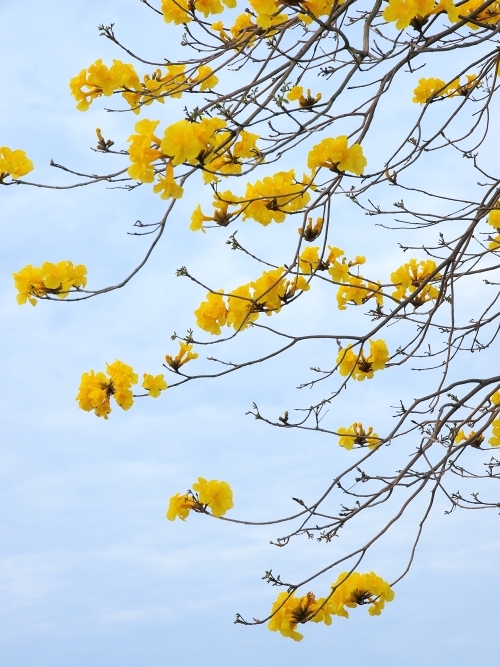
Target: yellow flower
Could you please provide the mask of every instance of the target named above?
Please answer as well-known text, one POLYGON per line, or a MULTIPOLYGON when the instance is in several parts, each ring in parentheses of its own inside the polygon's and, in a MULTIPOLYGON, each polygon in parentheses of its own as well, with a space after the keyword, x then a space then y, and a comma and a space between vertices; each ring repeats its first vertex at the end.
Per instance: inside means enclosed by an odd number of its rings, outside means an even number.
POLYGON ((62 299, 66 298, 72 288, 78 289, 85 286, 87 282, 86 274, 88 269, 83 265, 75 265, 70 261, 61 261, 56 264, 49 262, 44 262, 41 268, 27 265, 18 273, 12 274, 18 291, 17 300, 20 305, 29 301, 32 305, 36 305, 36 298, 41 298, 50 294, 62 299))
POLYGON ((144 378, 143 382, 142 387, 148 391, 148 395, 152 397, 159 397, 162 391, 168 388, 168 386, 164 379, 164 375, 160 374, 156 376, 149 374, 144 373, 144 378))
POLYGON ((353 350, 350 344, 345 349, 341 348, 338 354, 336 361, 338 365, 339 373, 343 376, 351 376, 358 381, 362 381, 366 378, 371 379, 375 371, 383 369, 390 358, 386 343, 381 339, 374 341, 370 340, 370 353, 367 358, 362 347, 358 354, 353 350))
MULTIPOLYGON (((496 208, 491 210, 488 216, 487 223, 496 229, 497 232, 500 232, 500 208, 496 208)), ((488 247, 491 250, 496 250, 500 245, 500 235, 497 235, 490 243, 488 247)))
POLYGON ((336 138, 329 138, 325 139, 311 149, 308 155, 308 167, 314 170, 322 167, 327 168, 333 171, 346 172, 351 172, 357 175, 362 175, 367 163, 360 144, 355 143, 348 147, 348 137, 344 135, 336 138))
POLYGON ((199 308, 194 313, 196 317, 196 324, 203 330, 214 335, 220 335, 222 326, 226 325, 227 315, 226 306, 221 293, 207 293, 207 300, 201 304, 199 308))
POLYGON ((164 157, 164 154, 157 147, 161 141, 154 133, 156 128, 160 121, 154 121, 147 119, 143 119, 135 124, 135 130, 137 134, 132 135, 127 139, 130 144, 129 151, 129 157, 132 163, 127 172, 131 178, 143 182, 153 182, 155 172, 153 164, 157 159, 164 157))
POLYGON ((272 631, 278 631, 282 636, 290 638, 296 641, 302 641, 303 635, 296 630, 298 624, 304 624, 310 621, 317 623, 322 621, 327 625, 331 625, 332 621, 331 616, 334 611, 329 601, 324 598, 316 599, 315 595, 311 592, 299 598, 295 598, 295 593, 281 592, 278 596, 271 609, 271 617, 267 628, 272 631))
POLYGON ((181 98, 184 91, 188 89, 191 85, 188 81, 184 72, 185 68, 184 64, 167 65, 165 73, 162 73, 161 69, 157 68, 151 76, 146 74, 142 84, 142 95, 138 94, 128 95, 127 100, 132 107, 136 106, 134 112, 140 112, 140 107, 137 108, 139 101, 144 105, 150 105, 156 100, 163 104, 165 96, 176 98, 181 98))
POLYGON ((361 423, 353 423, 349 428, 342 427, 338 429, 337 434, 341 436, 338 444, 348 450, 353 449, 354 445, 363 446, 368 446, 369 449, 374 449, 380 444, 381 440, 376 433, 373 432, 373 428, 371 426, 365 431, 361 423))
MULTIPOLYGON (((428 280, 430 275, 435 271, 437 264, 432 260, 424 260, 419 262, 412 258, 409 262, 400 267, 391 274, 391 280, 397 288, 392 295, 395 299, 402 301, 406 299, 417 289, 421 287, 424 282, 428 280)), ((439 290, 431 284, 427 284, 417 295, 410 299, 410 303, 416 308, 431 300, 437 299, 439 295, 439 290)), ((433 280, 439 280, 441 276, 438 274, 434 276, 433 280)))
POLYGON ((270 271, 264 271, 261 277, 249 285, 254 291, 253 297, 257 305, 265 309, 266 315, 270 316, 274 312, 280 312, 284 295, 286 291, 283 280, 284 270, 283 266, 270 271))
POLYGON ((322 270, 326 268, 326 264, 321 261, 319 257, 319 246, 309 246, 304 249, 299 257, 299 268, 302 273, 311 274, 318 270, 322 270))
MULTIPOLYGON (((118 60, 113 60, 113 65, 109 68, 99 59, 87 69, 83 69, 78 75, 70 80, 71 93, 78 103, 76 108, 81 111, 86 111, 94 100, 102 95, 109 96, 116 91, 126 89, 139 91, 141 87, 138 76, 132 64, 128 64, 118 60)), ((122 96, 126 98, 130 96, 129 92, 123 91, 122 96)))
POLYGON ((234 23, 230 30, 233 39, 237 45, 241 44, 240 48, 244 48, 246 46, 251 46, 255 40, 255 31, 256 25, 253 21, 252 17, 248 12, 244 12, 236 18, 234 23))
POLYGON ((166 128, 161 143, 161 150, 171 158, 174 166, 186 162, 190 164, 203 164, 205 160, 211 153, 217 143, 216 132, 225 127, 226 122, 219 118, 204 118, 198 123, 191 123, 185 119, 181 120, 166 128))
POLYGON ((299 234, 305 241, 310 242, 314 241, 315 239, 319 237, 322 231, 324 219, 318 216, 316 223, 313 224, 311 216, 309 217, 305 226, 301 227, 297 230, 299 234))
MULTIPOLYGON (((329 16, 335 4, 339 6, 343 4, 345 0, 339 0, 338 2, 335 0, 306 0, 301 2, 301 6, 308 9, 312 15, 318 18, 321 16, 329 16)), ((309 24, 312 22, 312 18, 306 13, 299 13, 298 16, 304 23, 309 24)))
POLYGON ((165 358, 168 365, 177 372, 180 367, 185 364, 189 362, 190 360, 198 358, 199 354, 191 351, 193 346, 192 344, 188 344, 182 341, 179 341, 180 348, 178 354, 174 357, 169 356, 171 355, 166 355, 165 358))
POLYGON ((396 29, 401 30, 406 29, 417 16, 422 18, 429 14, 434 9, 434 0, 389 0, 389 3, 386 7, 382 15, 387 22, 396 22, 396 29))
POLYGON ((79 403, 79 408, 88 411, 93 411, 97 416, 106 418, 111 411, 110 398, 114 397, 118 405, 124 410, 128 410, 133 405, 133 395, 130 387, 138 382, 138 377, 131 367, 118 360, 110 364, 106 364, 108 378, 102 371, 96 374, 93 370, 82 375, 79 391, 76 399, 79 403))
POLYGON ((302 183, 295 181, 295 173, 293 169, 287 172, 279 172, 247 186, 244 200, 248 202, 243 208, 242 213, 243 219, 251 218, 265 226, 273 221, 280 223, 284 221, 288 213, 296 212, 305 207, 310 200, 310 195, 307 191, 311 183, 305 176, 302 183))
POLYGON ((291 638, 295 641, 302 641, 303 635, 295 630, 302 615, 307 615, 308 609, 303 602, 302 598, 298 599, 294 597, 294 593, 290 594, 286 592, 281 592, 272 606, 271 612, 272 616, 268 624, 268 629, 272 631, 279 631, 282 636, 291 638))
POLYGON ((420 78, 418 84, 418 85, 414 90, 414 96, 411 101, 415 103, 425 104, 426 103, 436 96, 441 97, 445 97, 449 95, 450 89, 454 85, 446 86, 446 82, 444 80, 437 78, 420 78))
POLYGON ((18 179, 32 171, 34 167, 33 162, 29 159, 24 151, 20 149, 13 150, 7 147, 0 147, 0 184, 9 176, 13 179, 18 179))
POLYGON ((304 87, 295 85, 291 89, 287 94, 287 99, 290 101, 297 101, 303 94, 303 88, 304 87))
POLYGON ((170 498, 169 506, 165 517, 170 521, 174 521, 177 517, 184 521, 189 514, 190 510, 195 508, 197 506, 197 502, 188 494, 181 495, 177 493, 170 498))
MULTIPOLYGON (((348 303, 358 305, 362 305, 372 298, 375 298, 378 306, 383 307, 383 294, 381 285, 359 277, 346 275, 344 279, 345 284, 339 287, 336 297, 339 310, 345 310, 348 303)), ((340 264, 341 267, 347 266, 344 264, 340 264)))
POLYGON ((189 4, 188 0, 161 0, 161 8, 165 22, 170 23, 172 22, 177 25, 190 22, 192 18, 189 14, 189 4))
POLYGON ((258 320, 259 313, 254 309, 254 305, 250 291, 249 285, 243 285, 232 291, 229 296, 227 302, 227 325, 232 327, 237 331, 243 330, 253 321, 258 320))
POLYGON ((362 574, 355 572, 350 573, 344 572, 339 575, 336 582, 332 584, 333 593, 331 599, 331 605, 335 614, 348 618, 349 615, 345 607, 354 608, 360 605, 364 605, 369 604, 369 614, 373 616, 380 614, 386 603, 392 601, 395 595, 389 584, 373 572, 362 574))
POLYGON ((182 197, 184 191, 182 187, 175 182, 173 166, 171 160, 167 164, 164 177, 159 176, 159 182, 153 187, 153 191, 157 193, 161 192, 161 198, 166 199, 171 198, 178 199, 182 197))
POLYGON ((218 84, 219 80, 213 73, 213 70, 207 65, 203 65, 198 68, 197 77, 193 79, 193 83, 200 83, 200 91, 204 91, 213 89, 218 84))
MULTIPOLYGON (((493 436, 487 441, 491 446, 496 447, 500 446, 500 418, 498 418, 492 422, 492 428, 493 436)), ((493 401, 498 403, 500 401, 493 401)), ((492 399, 493 400, 493 396, 492 399)))
POLYGON ((198 502, 203 505, 207 505, 215 517, 219 518, 234 506, 232 490, 230 486, 227 482, 214 480, 207 481, 206 479, 199 477, 197 482, 193 484, 193 490, 198 493, 198 502))
POLYGON ((274 25, 284 22, 289 18, 284 14, 279 14, 280 3, 275 0, 249 0, 250 4, 257 14, 257 18, 256 21, 257 25, 264 29, 267 29, 274 25))

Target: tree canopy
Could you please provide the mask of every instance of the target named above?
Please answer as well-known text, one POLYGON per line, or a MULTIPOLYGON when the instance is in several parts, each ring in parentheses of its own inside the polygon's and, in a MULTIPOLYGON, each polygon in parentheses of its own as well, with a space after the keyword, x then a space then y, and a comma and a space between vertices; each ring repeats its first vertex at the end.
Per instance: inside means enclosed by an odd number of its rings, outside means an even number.
POLYGON ((350 453, 336 459, 330 484, 305 501, 299 488, 287 516, 237 517, 238 503, 228 480, 179 480, 179 491, 170 498, 166 518, 185 520, 194 513, 232 523, 259 526, 276 524, 275 546, 292 550, 300 539, 316 540, 325 564, 293 581, 266 570, 263 579, 279 590, 266 617, 251 620, 237 612, 236 623, 261 625, 299 642, 307 622, 331 624, 334 616, 348 617, 350 610, 367 604, 370 615, 379 615, 417 556, 418 544, 437 497, 445 496, 449 511, 499 509, 493 481, 500 475, 494 448, 500 446, 500 378, 494 362, 499 319, 497 274, 500 243, 500 184, 492 148, 495 143, 499 61, 500 2, 411 0, 333 2, 329 0, 223 0, 162 0, 159 4, 141 0, 185 50, 185 59, 152 61, 123 42, 113 24, 99 26, 100 34, 117 48, 114 62, 94 61, 70 79, 70 90, 81 113, 93 105, 130 117, 130 136, 111 137, 97 127, 94 150, 102 160, 99 175, 54 162, 51 166, 74 178, 71 184, 38 183, 28 147, 0 147, 0 183, 4 186, 78 188, 112 187, 124 190, 123 197, 141 187, 165 201, 162 218, 137 220, 129 232, 149 240, 149 248, 133 270, 113 285, 94 286, 85 266, 66 259, 21 267, 14 275, 18 303, 36 305, 38 301, 81 302, 126 287, 180 224, 198 235, 223 235, 214 261, 232 251, 252 277, 243 284, 221 284, 189 270, 182 256, 171 289, 192 281, 199 293, 191 321, 181 321, 172 313, 172 336, 164 357, 138 373, 124 360, 96 359, 96 370, 82 370, 77 407, 107 421, 117 407, 135 410, 138 398, 167 400, 172 389, 188 392, 193 382, 229 376, 242 383, 246 368, 257 365, 259 381, 248 414, 270 429, 301 432, 304 444, 321 434, 350 453), (295 405, 284 405, 281 415, 269 414, 257 397, 274 360, 282 355, 292 370, 307 364, 295 405), (369 556, 416 506, 418 514, 404 567, 398 572, 372 572, 369 556), (377 407, 379 422, 367 422, 366 385, 387 382, 394 388, 392 403, 377 407), (334 408, 345 394, 351 398, 352 415, 340 416, 334 408), (193 202, 191 219, 178 218, 176 204, 187 199, 193 202), (345 531, 354 530, 355 540, 341 548, 345 531), (257 233, 260 225, 270 231, 267 245, 257 233), (121 161, 118 170, 105 168, 109 158, 121 161), (388 243, 398 250, 378 261, 388 243), (322 314, 320 331, 311 312, 322 314), (328 573, 333 584, 325 587, 322 578, 328 573))

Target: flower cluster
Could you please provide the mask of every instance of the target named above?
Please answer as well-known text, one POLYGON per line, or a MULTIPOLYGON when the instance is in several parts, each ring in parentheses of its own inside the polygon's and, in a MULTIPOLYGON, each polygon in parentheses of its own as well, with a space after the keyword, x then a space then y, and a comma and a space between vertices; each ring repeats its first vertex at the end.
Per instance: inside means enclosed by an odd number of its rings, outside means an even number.
POLYGON ((178 493, 171 497, 166 515, 167 519, 172 521, 178 518, 185 520, 191 510, 206 513, 206 509, 209 508, 213 516, 219 518, 234 506, 232 490, 229 484, 225 481, 209 480, 199 477, 197 482, 193 484, 193 488, 194 494, 191 490, 186 494, 180 494, 178 493))
MULTIPOLYGON (((374 297, 379 307, 383 307, 383 295, 381 285, 359 276, 351 275, 350 270, 355 266, 364 264, 366 260, 364 256, 356 256, 354 260, 347 260, 342 249, 336 247, 328 246, 328 254, 323 260, 320 256, 320 246, 307 246, 299 257, 299 267, 302 273, 311 273, 328 269, 333 282, 340 284, 336 297, 339 310, 345 310, 348 304, 362 305, 374 297)), ((313 235, 315 232, 311 225, 309 234, 313 235)), ((299 233, 303 232, 299 228, 299 233)))
POLYGON ((279 12, 282 5, 278 0, 249 0, 250 4, 257 14, 256 23, 259 27, 266 30, 282 23, 288 20, 288 15, 279 12))
POLYGON ((458 444, 465 441, 471 441, 474 437, 473 446, 479 447, 484 440, 484 436, 480 435, 476 436, 476 432, 472 431, 467 435, 463 429, 457 433, 454 440, 454 444, 458 444))
POLYGON ((358 175, 362 175, 367 164, 367 161, 363 154, 361 144, 355 143, 348 147, 348 137, 344 135, 335 138, 326 138, 312 148, 308 155, 308 167, 313 170, 321 168, 326 168, 338 172, 350 172, 358 175))
POLYGON ((191 360, 198 358, 198 353, 192 352, 193 345, 179 340, 179 344, 180 348, 179 351, 175 357, 168 355, 165 356, 165 359, 168 365, 176 372, 178 371, 180 367, 187 363, 191 360))
POLYGON ((297 15, 305 24, 309 24, 313 21, 313 17, 318 18, 322 16, 330 16, 333 8, 344 4, 345 0, 303 0, 300 4, 302 12, 297 15))
POLYGON ((133 65, 116 59, 109 68, 99 59, 70 80, 70 92, 77 102, 77 109, 86 112, 94 100, 102 96, 109 96, 120 91, 134 113, 139 114, 142 105, 149 105, 155 100, 164 103, 165 97, 180 98, 185 90, 191 90, 198 85, 200 91, 210 90, 217 85, 218 79, 209 66, 203 65, 199 67, 195 76, 188 78, 185 73, 185 64, 166 65, 163 69, 157 68, 151 75, 146 74, 141 82, 133 65))
POLYGON ((260 153, 256 145, 259 135, 242 130, 236 138, 233 132, 226 130, 222 130, 217 133, 218 146, 214 148, 211 154, 204 156, 203 164, 204 166, 203 177, 204 183, 217 182, 219 181, 217 174, 224 176, 242 174, 242 160, 252 160, 261 161, 260 153))
POLYGON ((284 172, 278 172, 272 176, 268 176, 258 181, 254 184, 247 184, 246 192, 243 199, 246 203, 242 211, 243 219, 250 218, 265 226, 273 221, 279 223, 284 221, 287 214, 299 211, 305 207, 311 199, 308 190, 311 181, 304 175, 302 182, 296 181, 294 169, 284 172))
POLYGON ((283 636, 298 641, 302 641, 303 635, 297 631, 298 624, 304 624, 308 622, 323 622, 327 625, 332 625, 332 615, 344 617, 349 617, 346 608, 354 608, 361 605, 369 605, 369 615, 379 615, 387 602, 393 601, 395 595, 387 582, 372 572, 363 574, 355 572, 343 572, 332 585, 332 592, 326 597, 318 598, 311 592, 301 597, 295 597, 295 593, 282 592, 278 596, 271 609, 271 618, 268 624, 268 630, 277 631, 283 636))
MULTIPOLYGON (((127 171, 130 177, 136 180, 147 183, 153 182, 155 177, 155 162, 166 157, 159 147, 161 140, 155 134, 156 128, 160 121, 155 121, 144 119, 135 124, 136 134, 131 135, 128 140, 130 144, 129 151, 129 157, 132 164, 127 171)), ((158 180, 153 189, 155 193, 159 193, 162 199, 172 198, 177 199, 183 197, 183 188, 175 181, 172 160, 166 163, 164 174, 157 172, 158 180)))
POLYGON ((224 11, 224 6, 231 8, 236 7, 236 0, 207 0, 162 0, 161 8, 165 22, 178 25, 188 23, 192 21, 194 12, 199 11, 206 18, 210 15, 219 14, 224 11))
MULTIPOLYGON (((397 300, 402 301, 410 297, 412 293, 419 289, 419 293, 410 298, 410 303, 416 308, 431 300, 436 300, 439 296, 439 289, 435 286, 429 283, 425 284, 436 269, 436 263, 432 260, 423 260, 419 262, 415 259, 410 259, 410 261, 397 269, 395 272, 391 273, 391 280, 397 288, 392 295, 397 300)), ((440 280, 440 273, 433 276, 432 280, 440 280)))
POLYGON ((163 152, 158 149, 161 139, 155 135, 155 131, 160 121, 154 121, 147 119, 143 119, 135 124, 135 133, 127 139, 130 144, 129 151, 129 158, 132 164, 128 169, 128 174, 132 179, 146 183, 153 182, 155 174, 153 163, 160 158, 164 157, 163 152))
MULTIPOLYGON (((455 5, 453 0, 439 0, 436 4, 434 0, 390 0, 382 15, 387 22, 394 22, 396 29, 403 30, 410 25, 416 29, 421 29, 431 15, 446 13, 449 21, 455 23, 469 16, 485 3, 481 0, 468 0, 455 5)), ((500 20, 500 2, 494 2, 474 17, 474 22, 466 23, 471 29, 476 30, 481 26, 477 23, 490 24, 497 24, 500 20)))
POLYGON ((86 275, 87 271, 86 267, 80 264, 75 266, 71 261, 61 261, 56 264, 49 262, 44 262, 42 267, 25 266, 17 273, 12 274, 15 282, 15 286, 18 291, 17 302, 21 305, 29 301, 34 307, 37 303, 36 298, 42 298, 52 294, 62 299, 66 298, 72 288, 78 289, 85 286, 87 281, 86 275))
POLYGON ((133 91, 140 89, 140 80, 132 64, 124 63, 119 60, 113 60, 113 64, 109 68, 104 63, 99 59, 86 69, 81 70, 79 74, 71 79, 69 84, 72 95, 77 102, 77 109, 86 112, 94 100, 102 96, 111 96, 116 90, 123 90, 122 96, 129 101, 130 95, 134 95, 133 91))
POLYGON ((266 271, 255 281, 239 287, 224 297, 223 291, 216 293, 208 293, 206 299, 195 312, 197 326, 203 330, 214 335, 219 335, 223 325, 231 326, 237 331, 245 329, 249 324, 257 319, 260 313, 264 312, 268 315, 281 310, 282 305, 294 297, 296 293, 309 290, 309 285, 303 276, 295 276, 286 277, 286 272, 283 266, 270 271, 266 271))
POLYGON ((138 377, 131 367, 121 361, 117 360, 111 364, 106 364, 106 374, 102 372, 95 373, 93 370, 82 375, 79 391, 76 399, 79 403, 79 408, 86 411, 93 411, 99 417, 107 418, 111 411, 110 400, 112 396, 118 405, 124 410, 128 410, 133 404, 133 394, 130 387, 138 382, 138 377))
POLYGON ((338 445, 348 450, 353 449, 354 445, 361 447, 368 447, 370 450, 376 448, 382 440, 379 438, 378 434, 373 432, 373 428, 371 426, 365 431, 361 423, 353 423, 349 428, 342 427, 338 429, 337 434, 340 436, 338 445))
POLYGON ((333 593, 331 600, 331 604, 337 615, 347 618, 349 615, 345 607, 354 608, 360 605, 370 605, 368 611, 371 616, 379 616, 386 602, 390 602, 394 599, 395 595, 389 584, 373 572, 362 574, 355 572, 350 573, 344 572, 339 575, 336 582, 332 585, 333 593))
MULTIPOLYGON (((253 184, 248 183, 244 197, 235 196, 231 191, 217 192, 214 198, 214 216, 204 215, 199 204, 192 215, 190 229, 194 231, 203 230, 203 223, 212 221, 221 226, 226 226, 236 217, 241 215, 244 220, 250 218, 265 226, 274 221, 278 223, 283 222, 288 214, 297 212, 304 208, 310 200, 310 194, 306 191, 310 186, 310 181, 305 175, 302 182, 297 182, 293 169, 287 172, 280 172, 260 180, 253 184), (235 207, 230 212, 229 207, 235 207)), ((223 175, 241 173, 241 157, 253 157, 257 161, 261 160, 259 152, 255 146, 255 142, 259 137, 250 133, 242 132, 239 141, 231 148, 226 148, 219 156, 220 150, 214 151, 214 157, 205 162, 204 182, 218 180, 214 172, 215 170, 223 175)))
POLYGON ((497 232, 497 236, 493 239, 491 241, 488 246, 490 250, 497 250, 500 246, 500 208, 497 208, 490 211, 487 221, 497 232))
POLYGON ((254 22, 250 13, 245 12, 236 17, 233 26, 226 31, 222 21, 215 22, 211 26, 212 30, 217 31, 221 40, 227 44, 230 44, 237 50, 250 46, 254 43, 256 36, 255 32, 261 30, 254 22), (227 35, 230 31, 231 36, 227 35))
POLYGON ((342 376, 349 376, 359 381, 363 381, 365 378, 372 379, 375 371, 384 369, 390 358, 386 343, 382 339, 374 340, 370 340, 370 354, 366 357, 362 347, 358 353, 354 351, 351 345, 340 349, 336 361, 339 371, 342 376))
POLYGON ((13 150, 7 147, 0 147, 0 184, 9 176, 13 179, 18 179, 32 171, 34 167, 33 162, 29 159, 24 151, 20 149, 13 150))
POLYGON ((414 96, 411 102, 424 104, 430 101, 434 98, 438 98, 462 96, 467 96, 472 90, 480 85, 475 74, 467 75, 467 83, 460 84, 460 79, 457 79, 448 84, 444 80, 437 78, 420 78, 418 84, 414 91, 414 96))

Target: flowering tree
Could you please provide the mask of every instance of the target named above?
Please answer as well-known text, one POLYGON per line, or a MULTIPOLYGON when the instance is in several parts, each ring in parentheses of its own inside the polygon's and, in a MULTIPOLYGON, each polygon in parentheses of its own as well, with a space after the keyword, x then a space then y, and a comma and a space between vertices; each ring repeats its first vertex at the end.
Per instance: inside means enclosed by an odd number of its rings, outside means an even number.
MULTIPOLYGON (((161 0, 160 6, 141 0, 189 50, 191 57, 179 62, 149 62, 123 45, 111 25, 98 28, 132 62, 97 60, 69 82, 79 112, 114 95, 113 108, 138 115, 129 138, 109 139, 96 128, 98 153, 124 156, 121 170, 86 176, 57 164, 52 165, 75 175, 74 187, 113 183, 128 190, 149 186, 167 204, 160 222, 141 224, 137 233, 151 237, 150 249, 135 270, 116 285, 88 290, 86 267, 67 260, 22 268, 14 276, 19 305, 44 300, 83 301, 124 286, 142 269, 159 243, 177 201, 202 185, 213 201, 209 212, 203 199, 186 223, 194 233, 208 233, 246 220, 265 226, 282 223, 283 242, 263 258, 253 250, 251 227, 244 243, 233 232, 225 242, 255 263, 255 279, 243 285, 211 285, 181 266, 176 274, 199 285, 201 304, 193 304, 195 322, 175 322, 188 332, 178 338, 179 351, 165 356, 165 366, 172 378, 167 385, 164 374, 143 373, 142 393, 133 393, 140 377, 120 359, 106 365, 106 371, 83 373, 77 399, 80 408, 108 420, 113 401, 127 411, 138 397, 153 397, 201 378, 217 378, 259 363, 265 376, 267 360, 294 349, 303 354, 320 340, 331 345, 330 365, 313 369, 301 386, 324 392, 313 404, 273 418, 254 404, 251 415, 275 428, 326 434, 353 455, 346 469, 340 463, 331 484, 310 503, 294 497, 298 510, 285 517, 268 517, 265 522, 288 526, 274 544, 284 548, 303 536, 328 544, 347 526, 359 526, 356 545, 297 582, 286 582, 268 570, 264 580, 282 589, 266 619, 252 621, 295 640, 303 639, 297 625, 349 615, 347 609, 363 605, 375 616, 394 598, 393 588, 409 571, 425 523, 439 494, 447 499, 450 509, 497 509, 500 503, 491 497, 491 480, 498 480, 500 463, 490 452, 500 444, 500 380, 492 353, 499 328, 497 265, 500 246, 500 181, 489 164, 499 63, 500 2, 488 1, 380 0, 370 3, 359 0, 252 0, 236 8, 236 0, 161 0), (327 412, 345 389, 356 400, 357 382, 378 382, 381 374, 407 378, 407 367, 418 376, 418 385, 402 392, 395 411, 387 405, 389 429, 363 424, 363 405, 352 425, 335 423, 327 412), (391 583, 372 572, 357 572, 368 563, 373 545, 384 540, 408 509, 425 498, 404 571, 384 574, 391 583), (401 260, 380 276, 369 269, 371 256, 356 255, 355 219, 359 213, 375 218, 375 226, 363 217, 363 233, 373 251, 383 228, 413 234, 414 242, 400 245, 401 260), (295 320, 301 319, 301 305, 315 289, 325 296, 324 309, 345 311, 340 328, 298 335, 279 326, 279 312, 289 308, 295 320), (236 363, 209 355, 208 370, 195 371, 207 346, 219 347, 251 329, 274 341, 274 350, 262 356, 257 347, 236 363), (406 94, 407 80, 414 92, 403 103, 413 107, 398 124, 388 128, 386 103, 406 94), (318 596, 308 590, 312 580, 331 569, 337 578, 318 596), (353 225, 352 246, 345 251, 336 246, 337 225, 353 225), (383 507, 384 522, 367 533, 360 519, 383 507), (472 496, 455 490, 458 479, 486 480, 472 496), (470 355, 481 352, 491 372, 471 371, 470 355), (169 103, 181 96, 186 102, 183 116, 172 119, 169 103), (339 220, 338 210, 346 198, 353 204, 352 220, 339 220), (433 176, 436 163, 445 174, 446 190, 433 176), (452 186, 460 170, 469 189, 452 186)), ((188 491, 171 497, 166 518, 185 520, 192 511, 230 522, 263 525, 226 516, 234 503, 228 482, 198 478, 188 491)), ((34 167, 24 150, 1 147, 0 185, 47 186, 24 178, 34 167)), ((238 613, 235 622, 250 624, 238 613)))

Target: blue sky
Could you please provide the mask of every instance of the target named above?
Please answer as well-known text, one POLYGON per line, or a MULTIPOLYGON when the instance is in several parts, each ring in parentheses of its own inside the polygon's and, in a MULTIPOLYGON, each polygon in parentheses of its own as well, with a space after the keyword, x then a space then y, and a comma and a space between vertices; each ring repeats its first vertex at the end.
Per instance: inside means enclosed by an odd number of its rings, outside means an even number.
MULTIPOLYGON (((159 665, 220 667, 360 661, 393 666, 497 665, 498 516, 474 512, 443 516, 446 505, 440 501, 424 535, 413 570, 396 588, 396 600, 376 619, 361 609, 331 626, 307 626, 300 645, 260 627, 233 626, 234 613, 264 618, 277 592, 260 579, 267 569, 292 579, 325 565, 357 536, 348 534, 341 545, 317 545, 304 539, 281 551, 268 543, 281 534, 280 528, 244 528, 192 515, 185 524, 166 522, 165 511, 171 494, 186 490, 198 476, 228 480, 235 491, 234 517, 266 521, 294 510, 293 495, 312 500, 351 459, 331 438, 269 428, 245 414, 255 399, 272 417, 305 402, 294 387, 309 377, 309 367, 333 355, 327 345, 317 345, 215 382, 199 381, 154 400, 141 400, 126 414, 116 408, 107 422, 78 410, 74 399, 82 372, 119 358, 142 372, 160 373, 164 354, 177 351, 169 336, 193 324, 192 312, 204 295, 194 284, 173 275, 181 264, 219 286, 237 285, 255 275, 255 267, 225 246, 227 229, 204 235, 188 232, 189 215, 198 201, 195 192, 184 198, 146 269, 124 289, 81 304, 41 302, 34 308, 17 306, 11 274, 26 264, 67 259, 88 265, 90 288, 120 281, 137 263, 146 248, 145 240, 127 235, 136 219, 151 223, 162 215, 162 202, 145 187, 130 193, 98 186, 61 192, 21 187, 1 188, 0 197, 2 235, 0 285, 2 394, 0 400, 0 652, 7 667, 93 667, 159 665)), ((100 56, 106 62, 123 56, 97 34, 96 25, 113 22, 126 43, 148 49, 148 58, 167 57, 181 33, 134 0, 0 3, 0 50, 1 56, 0 145, 25 149, 36 165, 33 179, 52 184, 68 182, 65 175, 47 166, 50 159, 76 169, 99 171, 104 157, 91 152, 97 127, 123 145, 135 120, 130 114, 106 114, 98 102, 85 114, 76 111, 67 81, 100 56)), ((332 410, 337 426, 354 421, 360 404, 372 421, 408 390, 407 374, 357 386, 357 393, 344 394, 332 410)), ((342 224, 338 236, 357 254, 375 248, 373 263, 380 271, 397 253, 397 241, 380 231, 374 242, 365 219, 355 217, 349 203, 340 205, 339 216, 361 225, 342 224)), ((402 570, 418 512, 416 508, 365 564, 389 580, 402 570)), ((297 331, 336 325, 342 315, 326 308, 322 290, 305 298, 297 331)), ((242 231, 262 251, 281 241, 277 231, 247 224, 242 231)), ((249 330, 227 354, 242 355, 270 343, 249 330)), ((146 114, 174 122, 183 110, 181 104, 146 114)), ((294 314, 283 313, 283 325, 295 326, 294 314)), ((320 580, 326 589, 337 573, 320 580)))

